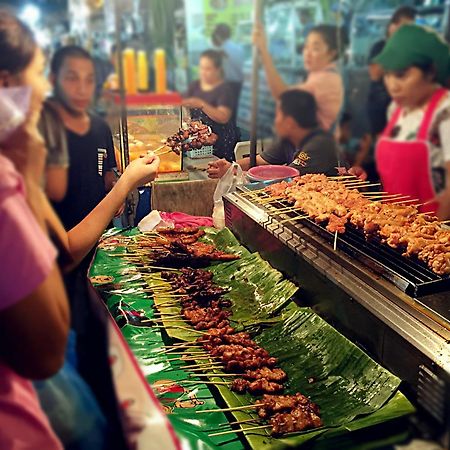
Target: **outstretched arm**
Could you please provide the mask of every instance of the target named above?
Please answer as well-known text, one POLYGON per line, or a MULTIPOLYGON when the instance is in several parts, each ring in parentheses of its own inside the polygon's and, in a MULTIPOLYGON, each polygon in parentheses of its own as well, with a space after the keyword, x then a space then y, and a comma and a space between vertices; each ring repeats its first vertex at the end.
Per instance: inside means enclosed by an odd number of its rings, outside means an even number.
POLYGON ((257 23, 255 26, 253 33, 253 43, 259 51, 266 76, 266 80, 273 97, 277 100, 282 93, 288 89, 288 87, 283 80, 276 68, 268 49, 265 33, 261 24, 257 23))

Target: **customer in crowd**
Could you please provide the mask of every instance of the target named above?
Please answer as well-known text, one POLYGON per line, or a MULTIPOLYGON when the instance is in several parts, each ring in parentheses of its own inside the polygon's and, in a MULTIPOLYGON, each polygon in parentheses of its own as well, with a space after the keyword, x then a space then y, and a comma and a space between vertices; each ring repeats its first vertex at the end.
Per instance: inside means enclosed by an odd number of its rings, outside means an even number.
POLYGON ((65 127, 54 105, 49 101, 45 101, 43 107, 40 118, 39 126, 39 130, 44 139, 47 152, 46 168, 44 178, 45 191, 47 196, 51 201, 58 202, 62 201, 67 193, 69 158, 66 131, 65 127))
POLYGON ((54 88, 54 93, 51 103, 58 113, 66 129, 70 164, 69 168, 67 193, 62 201, 54 203, 56 211, 67 230, 71 229, 85 218, 105 196, 111 189, 116 179, 113 170, 116 166, 113 142, 110 129, 104 120, 90 111, 90 107, 95 95, 95 71, 92 58, 86 50, 76 46, 63 47, 56 52, 51 61, 51 78, 54 88))
MULTIPOLYGON (((56 248, 48 242, 47 232, 59 251, 59 262, 64 255, 73 267, 80 262, 95 244, 109 222, 131 189, 154 179, 159 163, 157 156, 149 155, 132 162, 112 190, 84 220, 67 233, 54 213, 41 188, 45 162, 45 147, 36 128, 44 97, 48 87, 44 75, 44 58, 29 29, 11 14, 2 10, 0 16, 0 87, 28 87, 32 93, 27 121, 20 131, 0 144, 0 247, 5 262, 0 279, 0 369, 2 373, 0 379, 0 416, 2 420, 0 448, 47 449, 62 449, 60 444, 42 414, 34 391, 27 379, 40 379, 53 375, 63 363, 70 320, 66 295, 58 268, 55 266, 56 248)), ((92 376, 99 374, 99 368, 109 367, 106 355, 93 354, 99 347, 99 342, 92 340, 78 351, 80 370, 92 373, 88 382, 93 385, 92 376), (91 364, 86 364, 87 353, 91 364)), ((102 393, 102 410, 109 418, 114 415, 115 408, 112 381, 103 373, 104 377, 97 377, 100 384, 105 387, 102 393), (108 386, 110 396, 105 395, 108 386)), ((110 425, 108 449, 126 448, 118 419, 110 425)), ((83 327, 90 318, 72 316, 72 324, 83 327)), ((75 298, 70 290, 72 312, 75 298)), ((59 393, 64 401, 64 389, 59 393)), ((73 422, 67 417, 67 426, 73 422)))
MULTIPOLYGON (((333 130, 337 125, 339 114, 343 106, 344 98, 344 88, 342 79, 337 66, 337 62, 347 45, 347 39, 344 32, 339 27, 324 24, 312 28, 307 37, 303 50, 304 66, 307 72, 307 77, 305 81, 293 87, 310 92, 315 98, 317 103, 319 123, 324 130, 333 130)), ((265 35, 260 23, 254 28, 253 41, 260 53, 269 87, 274 98, 278 99, 282 93, 289 88, 283 80, 277 70, 268 49, 265 35)))
POLYGON ((371 133, 365 133, 360 137, 353 137, 353 130, 352 115, 348 112, 344 112, 341 117, 337 134, 337 138, 340 156, 339 159, 342 167, 350 167, 354 166, 361 167, 365 172, 368 180, 378 181, 378 176, 376 172, 373 151, 374 142, 371 133))
POLYGON ((199 79, 191 83, 186 94, 182 105, 191 109, 191 115, 193 119, 198 119, 210 126, 213 132, 218 135, 218 139, 214 147, 214 154, 220 158, 224 158, 230 161, 234 160, 234 148, 239 139, 240 134, 233 117, 233 110, 235 109, 236 101, 235 93, 228 83, 224 80, 223 65, 223 61, 221 53, 214 50, 206 50, 201 55, 199 65, 199 79))
POLYGON ((370 84, 367 105, 367 110, 370 123, 370 131, 375 140, 384 129, 387 123, 387 110, 391 100, 383 79, 383 71, 380 65, 374 62, 375 57, 379 55, 385 46, 387 41, 398 28, 402 25, 414 22, 416 15, 416 10, 409 6, 400 6, 394 13, 387 28, 385 38, 375 43, 370 50, 368 62, 368 68, 370 79, 370 84))
POLYGON ((448 79, 450 66, 449 47, 435 32, 416 25, 402 25, 389 40, 380 55, 374 59, 381 66, 385 74, 385 83, 394 103, 390 109, 389 122, 377 145, 376 152, 377 167, 385 191, 411 196, 423 203, 422 210, 436 212, 441 219, 449 219, 450 212, 450 94, 444 87, 448 79))
POLYGON ((231 40, 231 28, 226 23, 220 23, 215 28, 212 34, 212 42, 215 49, 223 53, 223 64, 224 78, 234 90, 236 102, 236 110, 237 107, 244 78, 243 68, 244 58, 244 52, 242 46, 231 40))
POLYGON ((26 84, 33 88, 28 119, 20 128, 0 142, 0 251, 2 255, 2 268, 0 276, 0 426, 0 449, 62 449, 62 445, 49 425, 30 380, 46 378, 56 373, 63 364, 70 319, 68 300, 56 261, 57 252, 47 237, 39 189, 46 153, 43 141, 36 130, 40 111, 40 105, 49 87, 42 75, 44 68, 43 52, 37 51, 31 31, 22 25, 12 16, 0 11, 0 98, 4 89, 19 84, 26 84), (19 174, 12 159, 26 176, 25 179, 19 174))
POLYGON ((415 22, 417 14, 417 10, 413 7, 407 5, 403 5, 396 9, 390 20, 388 27, 388 37, 392 36, 402 25, 408 24, 412 24, 415 22))
MULTIPOLYGON (((300 174, 313 173, 324 173, 328 175, 335 175, 338 162, 337 156, 338 152, 336 144, 332 135, 320 128, 317 118, 317 106, 314 97, 309 92, 298 89, 285 91, 281 94, 277 103, 274 125, 278 139, 274 145, 257 156, 257 165, 266 165, 270 164, 281 165, 289 165, 299 170, 300 174)), ((232 164, 222 159, 209 164, 208 172, 209 178, 221 178, 232 164)), ((251 161, 248 157, 237 161, 243 170, 249 170, 251 161)))

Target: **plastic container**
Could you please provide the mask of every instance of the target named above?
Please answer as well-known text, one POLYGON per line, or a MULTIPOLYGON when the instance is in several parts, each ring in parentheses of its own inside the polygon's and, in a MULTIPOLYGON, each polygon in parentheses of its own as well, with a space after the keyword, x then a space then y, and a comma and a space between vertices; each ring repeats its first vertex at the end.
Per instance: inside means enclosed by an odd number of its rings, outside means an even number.
POLYGON ((209 157, 213 155, 213 146, 204 146, 199 149, 195 149, 187 151, 186 154, 189 158, 194 159, 199 159, 209 157))
POLYGON ((289 166, 275 165, 263 165, 252 168, 246 173, 251 181, 270 181, 299 176, 300 174, 298 170, 294 168, 289 166))

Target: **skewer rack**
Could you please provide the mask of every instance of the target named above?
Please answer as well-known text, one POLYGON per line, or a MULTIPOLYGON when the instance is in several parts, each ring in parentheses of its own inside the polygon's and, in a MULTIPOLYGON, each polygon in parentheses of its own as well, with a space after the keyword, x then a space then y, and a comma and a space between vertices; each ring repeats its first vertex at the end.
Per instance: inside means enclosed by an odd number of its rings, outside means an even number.
POLYGON ((437 430, 448 439, 450 432, 450 406, 446 400, 450 391, 450 278, 436 275, 420 262, 404 258, 401 254, 377 241, 368 242, 358 230, 349 230, 338 237, 335 251, 333 243, 335 236, 320 225, 309 219, 295 220, 302 212, 281 212, 287 205, 282 202, 265 205, 256 201, 256 197, 247 195, 248 189, 257 190, 265 186, 261 183, 241 188, 234 193, 224 197, 226 224, 244 245, 253 251, 257 251, 276 268, 300 285, 299 304, 314 307, 316 312, 354 342, 361 346, 379 362, 404 380, 404 391, 419 408, 423 410, 433 429, 437 430))

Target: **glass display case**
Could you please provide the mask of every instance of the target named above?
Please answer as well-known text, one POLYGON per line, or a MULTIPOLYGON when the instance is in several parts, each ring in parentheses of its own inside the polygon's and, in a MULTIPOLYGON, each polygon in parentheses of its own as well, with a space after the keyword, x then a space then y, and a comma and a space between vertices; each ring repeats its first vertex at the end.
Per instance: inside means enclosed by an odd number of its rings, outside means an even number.
POLYGON ((113 134, 117 162, 121 169, 125 164, 125 150, 128 146, 129 158, 130 162, 150 150, 154 151, 158 149, 158 153, 162 153, 159 173, 180 172, 183 168, 182 156, 172 152, 165 153, 164 143, 167 138, 177 132, 182 125, 183 120, 189 120, 189 112, 181 106, 181 96, 176 93, 157 94, 153 93, 147 93, 125 96, 126 116, 126 126, 123 125, 121 110, 121 96, 115 93, 106 95, 107 113, 107 119, 113 134))

